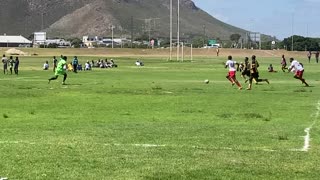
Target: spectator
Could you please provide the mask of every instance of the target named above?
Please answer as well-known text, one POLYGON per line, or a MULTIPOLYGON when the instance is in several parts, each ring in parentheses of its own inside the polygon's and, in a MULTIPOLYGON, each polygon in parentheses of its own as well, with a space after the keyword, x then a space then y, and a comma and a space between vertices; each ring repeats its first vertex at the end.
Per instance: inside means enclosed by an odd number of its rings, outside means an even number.
POLYGON ((272 64, 270 64, 268 68, 268 72, 278 72, 276 71, 275 71, 272 64))
POLYGON ((114 67, 118 67, 117 63, 116 65, 113 59, 109 60, 111 61, 111 66, 114 67))
POLYGON ((68 72, 69 71, 73 71, 73 66, 71 62, 67 65, 68 72))
POLYGON ((144 63, 142 61, 138 60, 137 60, 135 64, 137 65, 135 66, 144 66, 144 63))
POLYGON ((16 75, 18 75, 19 69, 19 63, 20 65, 19 57, 16 57, 14 64, 14 71, 16 75))
POLYGON ((85 69, 84 70, 86 71, 91 70, 91 65, 88 60, 85 64, 85 69))
POLYGON ((14 67, 14 61, 12 56, 10 56, 9 61, 8 59, 10 73, 12 76, 13 65, 14 67))
POLYGON ((83 70, 82 65, 83 64, 79 64, 77 67, 77 70, 82 71, 83 70))
POLYGON ((307 56, 309 62, 310 64, 311 55, 312 57, 312 52, 310 51, 308 51, 307 56))
POLYGON ((74 58, 72 62, 73 70, 74 73, 77 73, 77 68, 79 63, 78 60, 77 56, 74 56, 74 58))
POLYGON ((49 69, 49 65, 48 61, 46 61, 43 66, 43 70, 48 70, 49 69))
POLYGON ((8 62, 7 57, 3 54, 2 60, 3 66, 3 70, 4 74, 8 74, 8 69, 7 68, 8 62))
POLYGON ((317 64, 319 60, 319 51, 316 51, 315 55, 316 61, 317 64))

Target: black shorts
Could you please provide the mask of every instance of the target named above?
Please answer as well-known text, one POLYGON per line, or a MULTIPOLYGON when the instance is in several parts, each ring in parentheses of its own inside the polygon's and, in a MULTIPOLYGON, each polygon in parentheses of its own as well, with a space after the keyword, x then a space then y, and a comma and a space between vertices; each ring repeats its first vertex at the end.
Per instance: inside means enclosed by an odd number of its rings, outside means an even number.
POLYGON ((243 71, 241 74, 244 76, 250 76, 250 71, 243 71))

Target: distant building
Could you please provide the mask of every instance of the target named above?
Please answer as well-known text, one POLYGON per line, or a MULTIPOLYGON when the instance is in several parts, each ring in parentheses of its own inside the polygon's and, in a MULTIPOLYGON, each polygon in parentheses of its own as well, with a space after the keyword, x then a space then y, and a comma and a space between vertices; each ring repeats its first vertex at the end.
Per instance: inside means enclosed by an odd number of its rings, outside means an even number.
POLYGON ((89 48, 92 47, 96 46, 100 46, 102 45, 107 47, 111 47, 113 42, 114 47, 115 46, 118 46, 124 44, 122 43, 128 41, 124 38, 115 38, 107 37, 89 36, 83 36, 82 41, 84 45, 85 46, 89 48))
POLYGON ((32 41, 30 41, 24 37, 20 35, 21 36, 16 36, 8 35, 4 34, 6 35, 0 35, 0 47, 30 47, 32 45, 32 41))
POLYGON ((57 46, 60 47, 71 47, 71 42, 69 41, 67 41, 63 39, 47 39, 46 41, 46 45, 55 44, 59 45, 57 46))
POLYGON ((85 46, 91 48, 89 47, 93 47, 97 45, 99 41, 103 40, 102 39, 101 37, 95 36, 83 36, 82 41, 85 46))
POLYGON ((35 32, 34 35, 34 39, 33 44, 36 45, 45 45, 46 41, 46 32, 35 32))

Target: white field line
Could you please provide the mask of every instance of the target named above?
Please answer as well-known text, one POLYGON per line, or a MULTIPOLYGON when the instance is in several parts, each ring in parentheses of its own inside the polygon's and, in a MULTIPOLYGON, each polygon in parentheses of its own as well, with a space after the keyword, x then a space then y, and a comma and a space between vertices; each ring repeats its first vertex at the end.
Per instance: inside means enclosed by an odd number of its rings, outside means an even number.
POLYGON ((316 123, 320 113, 320 100, 319 100, 316 107, 317 110, 315 114, 311 115, 314 119, 313 123, 303 131, 307 134, 304 137, 304 145, 302 149, 300 151, 306 152, 310 149, 310 145, 311 137, 310 132, 313 127, 316 123))
MULTIPOLYGON (((107 146, 113 146, 132 147, 151 148, 162 148, 166 147, 171 148, 177 148, 181 149, 188 148, 196 149, 211 150, 215 150, 234 151, 253 151, 272 152, 276 152, 277 150, 268 149, 259 147, 247 148, 241 148, 221 147, 211 147, 197 146, 179 145, 151 144, 127 144, 113 143, 115 144, 110 143, 100 144, 102 143, 97 143, 94 145, 107 146)), ((79 144, 83 144, 85 145, 88 143, 81 142, 77 143, 77 142, 70 143, 66 142, 60 143, 40 143, 25 141, 0 141, 0 145, 3 144, 15 144, 34 145, 40 144, 49 145, 54 145, 70 146, 79 144)))
MULTIPOLYGON (((317 110, 316 113, 311 115, 314 119, 313 123, 308 127, 304 130, 306 134, 304 137, 304 145, 302 149, 294 149, 290 151, 300 151, 307 152, 310 148, 310 143, 311 139, 310 132, 313 127, 316 123, 319 117, 320 113, 320 100, 319 100, 316 107, 317 110)), ((250 149, 246 149, 225 147, 207 147, 193 146, 189 146, 189 148, 201 149, 203 148, 208 149, 219 150, 242 151, 240 150, 246 151, 250 150, 255 151, 276 152, 278 150, 268 149, 264 148, 254 147, 250 149)), ((185 148, 188 146, 170 145, 150 144, 98 144, 96 145, 115 146, 119 146, 130 147, 128 146, 135 147, 152 148, 163 147, 170 147, 185 148)), ((0 144, 26 144, 33 145, 40 144, 40 143, 25 141, 0 141, 0 144)), ((79 143, 71 143, 65 142, 63 143, 43 143, 41 144, 54 145, 74 145, 79 143)), ((87 144, 82 142, 81 142, 78 144, 87 144)))

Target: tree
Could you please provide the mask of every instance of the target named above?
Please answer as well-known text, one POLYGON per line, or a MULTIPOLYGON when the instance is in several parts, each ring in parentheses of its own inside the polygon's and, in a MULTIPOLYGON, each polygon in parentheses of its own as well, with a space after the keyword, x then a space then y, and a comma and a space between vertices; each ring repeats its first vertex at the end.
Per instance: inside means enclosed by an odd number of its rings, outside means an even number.
POLYGON ((233 43, 235 47, 237 46, 239 41, 241 37, 241 35, 239 34, 232 34, 231 36, 230 34, 230 39, 233 43))
POLYGON ((203 37, 199 36, 195 36, 197 37, 193 37, 192 42, 194 48, 204 47, 203 46, 203 37))
POLYGON ((292 49, 292 44, 293 46, 293 50, 298 51, 306 51, 304 50, 316 51, 320 49, 320 48, 319 44, 320 40, 315 38, 308 38, 301 36, 294 35, 293 38, 293 44, 292 41, 292 36, 284 39, 282 43, 280 44, 284 47, 286 47, 286 49, 291 51, 292 49))
POLYGON ((72 46, 75 48, 80 48, 82 43, 83 43, 81 39, 77 38, 73 38, 68 40, 70 41, 72 46))

